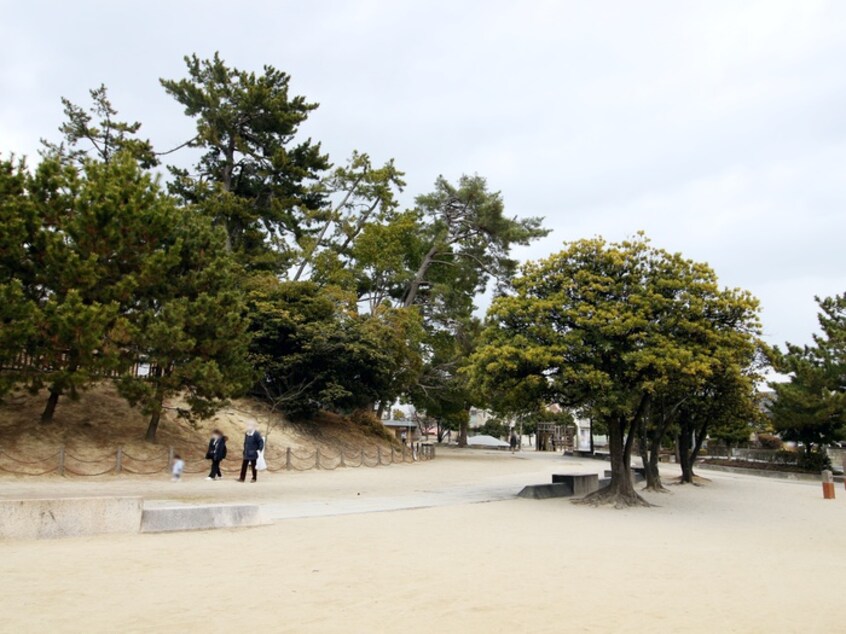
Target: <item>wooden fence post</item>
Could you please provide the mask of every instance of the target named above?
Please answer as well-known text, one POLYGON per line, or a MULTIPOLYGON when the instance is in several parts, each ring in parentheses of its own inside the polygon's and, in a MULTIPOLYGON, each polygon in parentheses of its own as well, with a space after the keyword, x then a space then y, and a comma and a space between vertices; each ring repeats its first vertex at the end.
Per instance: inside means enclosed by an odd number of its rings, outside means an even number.
POLYGON ((115 473, 120 475, 122 467, 122 447, 119 446, 116 451, 116 456, 115 473))
POLYGON ((407 445, 403 444, 402 449, 402 462, 405 463, 406 461, 406 446, 407 445))
POLYGON ((318 446, 315 451, 315 466, 316 470, 321 468, 320 463, 320 450, 318 446))
POLYGON ((174 459, 175 451, 173 447, 169 447, 168 450, 168 469, 172 469, 174 459))
POLYGON ((339 450, 340 460, 339 465, 340 467, 344 467, 346 466, 345 461, 343 450, 341 447, 339 450))
POLYGON ((58 465, 57 470, 59 475, 64 476, 65 466, 65 446, 64 444, 59 447, 58 465))
POLYGON ((377 466, 381 465, 382 464, 381 451, 381 446, 377 444, 377 466))
POLYGON ((292 469, 292 451, 290 447, 289 446, 286 450, 286 462, 285 469, 289 471, 292 469))
POLYGON ((365 466, 365 450, 363 447, 360 451, 360 466, 365 466))

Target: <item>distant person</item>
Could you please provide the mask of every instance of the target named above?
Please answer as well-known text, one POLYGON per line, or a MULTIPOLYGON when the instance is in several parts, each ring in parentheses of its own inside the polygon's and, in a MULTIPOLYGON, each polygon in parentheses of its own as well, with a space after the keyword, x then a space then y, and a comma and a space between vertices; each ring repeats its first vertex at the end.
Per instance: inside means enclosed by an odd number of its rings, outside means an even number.
POLYGON ((256 423, 250 420, 247 424, 247 430, 244 438, 243 459, 240 473, 239 482, 245 482, 248 465, 251 467, 252 473, 251 482, 257 482, 257 470, 256 465, 259 453, 264 449, 264 442, 260 434, 256 428, 256 423))
POLYGON ((219 429, 215 429, 212 434, 206 456, 211 462, 211 469, 207 480, 214 480, 218 478, 222 478, 222 474, 220 468, 221 461, 226 458, 227 452, 226 444, 227 438, 219 429))
POLYGON ((518 444, 518 439, 515 431, 512 430, 510 437, 509 443, 512 454, 517 450, 518 444))
POLYGON ((179 481, 183 473, 185 465, 185 461, 181 457, 179 454, 175 454, 173 463, 172 468, 172 481, 179 481))

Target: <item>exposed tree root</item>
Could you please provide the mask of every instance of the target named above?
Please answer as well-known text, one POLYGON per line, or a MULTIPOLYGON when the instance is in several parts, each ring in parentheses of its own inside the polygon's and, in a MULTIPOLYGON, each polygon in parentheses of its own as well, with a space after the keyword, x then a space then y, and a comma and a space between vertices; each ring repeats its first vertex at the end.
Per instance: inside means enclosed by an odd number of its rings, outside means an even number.
POLYGON ((691 484, 694 486, 700 486, 705 485, 711 482, 711 480, 707 478, 699 476, 694 474, 693 481, 689 483, 684 481, 681 476, 674 478, 673 485, 680 485, 691 484))
POLYGON ((634 491, 627 493, 612 490, 610 487, 605 487, 582 498, 571 500, 575 504, 586 504, 594 506, 612 505, 618 509, 634 507, 650 507, 654 506, 634 491))
POLYGON ((670 494, 673 492, 667 488, 663 486, 660 482, 657 486, 653 485, 654 486, 647 485, 643 487, 642 491, 647 491, 657 493, 670 494))

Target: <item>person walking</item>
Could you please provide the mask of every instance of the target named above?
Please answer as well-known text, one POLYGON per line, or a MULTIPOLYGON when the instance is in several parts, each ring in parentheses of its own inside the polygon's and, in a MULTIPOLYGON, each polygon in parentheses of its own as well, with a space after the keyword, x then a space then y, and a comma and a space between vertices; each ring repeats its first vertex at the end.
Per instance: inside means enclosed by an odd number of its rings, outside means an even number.
POLYGON ((252 475, 251 482, 256 482, 257 476, 256 462, 260 451, 264 450, 264 441, 257 429, 254 421, 247 422, 247 430, 245 434, 242 465, 238 482, 245 482, 248 465, 252 471, 252 475))
POLYGON ((517 450, 518 444, 518 439, 515 431, 512 429, 509 442, 510 447, 512 454, 517 450))
POLYGON ((214 480, 222 477, 222 473, 220 469, 220 464, 222 460, 226 458, 227 451, 226 444, 227 438, 219 429, 215 429, 212 434, 206 456, 211 462, 211 469, 207 480, 214 480))

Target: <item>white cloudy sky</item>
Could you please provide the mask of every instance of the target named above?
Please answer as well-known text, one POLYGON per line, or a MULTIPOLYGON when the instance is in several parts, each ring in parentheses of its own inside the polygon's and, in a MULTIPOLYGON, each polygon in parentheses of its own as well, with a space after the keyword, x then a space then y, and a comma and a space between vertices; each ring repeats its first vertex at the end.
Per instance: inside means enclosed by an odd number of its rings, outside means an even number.
POLYGON ((52 135, 61 118, 60 95, 84 102, 87 88, 106 82, 122 115, 139 121, 160 150, 190 138, 193 126, 159 87, 157 79, 183 76, 182 55, 193 52, 207 57, 217 49, 230 64, 256 70, 267 62, 292 74, 294 90, 321 104, 306 128, 339 161, 356 147, 381 160, 394 157, 407 174, 409 198, 426 190, 439 173, 454 178, 464 172, 483 174, 503 194, 511 214, 544 216, 554 233, 520 257, 544 256, 565 241, 600 234, 616 240, 643 228, 658 245, 713 264, 725 285, 747 287, 762 299, 767 340, 805 342, 816 325, 813 297, 846 291, 843 241, 846 219, 846 2, 792 1, 499 1, 221 2, 217 1, 55 2, 0 0, 0 151, 35 154, 39 137, 52 135))

